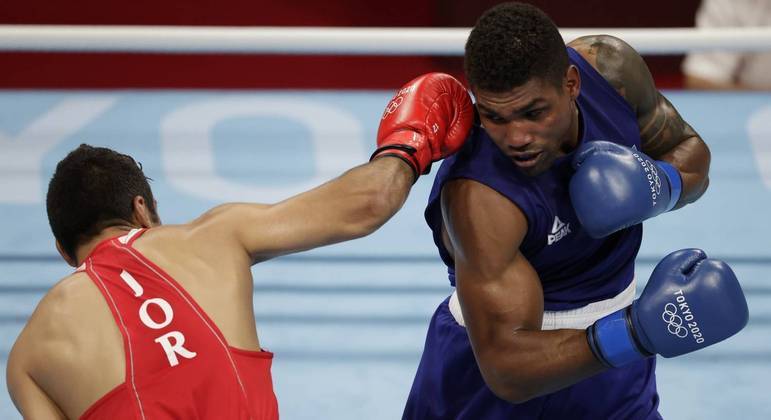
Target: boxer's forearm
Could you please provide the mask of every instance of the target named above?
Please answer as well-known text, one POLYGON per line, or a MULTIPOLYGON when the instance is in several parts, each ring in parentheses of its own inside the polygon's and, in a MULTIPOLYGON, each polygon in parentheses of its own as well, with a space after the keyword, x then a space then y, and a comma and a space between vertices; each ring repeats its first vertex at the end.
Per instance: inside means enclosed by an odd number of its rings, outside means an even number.
MULTIPOLYGON (((498 243, 493 239, 484 241, 468 241, 460 247, 464 253, 455 250, 456 285, 460 307, 468 334, 478 365, 488 387, 501 398, 514 403, 519 403, 564 388, 601 371, 604 365, 595 358, 589 346, 584 330, 541 330, 544 311, 544 299, 539 276, 519 252, 508 264, 502 263, 505 259, 495 257, 496 250, 505 253, 506 248, 504 242, 498 243), (467 252, 476 252, 479 248, 485 255, 474 255, 469 263, 467 252)), ((505 231, 505 222, 494 227, 505 231)), ((487 233, 479 236, 490 238, 487 233)))
POLYGON ((334 182, 339 183, 333 187, 340 190, 339 198, 340 204, 345 207, 341 211, 343 215, 348 215, 348 220, 357 227, 359 237, 375 231, 392 217, 403 205, 413 184, 413 171, 407 163, 396 157, 387 156, 376 159, 369 163, 350 170, 334 182))
POLYGON ((519 403, 560 390, 607 369, 593 355, 587 343, 585 330, 564 330, 540 331, 519 330, 500 335, 496 343, 479 349, 475 348, 475 353, 486 382, 497 396, 513 403, 519 403))
POLYGON ((413 184, 413 172, 409 165, 399 158, 387 156, 377 159, 349 170, 337 178, 297 197, 298 203, 291 206, 278 205, 281 215, 297 215, 288 221, 305 228, 298 230, 310 247, 314 247, 353 239, 368 235, 376 230, 391 218, 403 205, 413 184))
POLYGON ((370 234, 396 213, 403 204, 412 185, 413 173, 410 167, 398 158, 385 157, 351 169, 337 178, 318 187, 273 205, 236 203, 220 206, 193 222, 191 226, 209 242, 217 238, 233 236, 237 239, 236 244, 245 249, 255 262, 274 257, 353 239, 370 234))

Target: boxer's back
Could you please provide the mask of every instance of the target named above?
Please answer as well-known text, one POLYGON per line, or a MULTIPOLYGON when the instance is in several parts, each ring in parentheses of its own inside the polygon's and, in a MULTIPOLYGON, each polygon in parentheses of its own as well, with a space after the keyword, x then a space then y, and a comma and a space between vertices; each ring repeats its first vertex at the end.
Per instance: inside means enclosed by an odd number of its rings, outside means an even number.
POLYGON ((133 411, 136 418, 276 418, 277 409, 270 378, 271 354, 260 350, 255 329, 252 304, 251 260, 247 254, 241 255, 204 238, 188 225, 155 228, 110 239, 97 246, 77 272, 54 287, 41 303, 24 334, 30 335, 28 350, 39 354, 30 356, 30 374, 68 417, 101 418, 133 411))

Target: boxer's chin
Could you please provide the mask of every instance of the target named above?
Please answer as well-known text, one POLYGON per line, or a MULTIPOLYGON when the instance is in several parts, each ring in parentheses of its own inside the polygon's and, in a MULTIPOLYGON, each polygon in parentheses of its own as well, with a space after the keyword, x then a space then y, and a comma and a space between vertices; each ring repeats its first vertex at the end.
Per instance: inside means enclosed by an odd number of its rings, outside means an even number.
POLYGON ((521 173, 532 177, 540 175, 550 168, 554 160, 552 156, 546 151, 542 151, 526 159, 512 159, 512 161, 521 173))

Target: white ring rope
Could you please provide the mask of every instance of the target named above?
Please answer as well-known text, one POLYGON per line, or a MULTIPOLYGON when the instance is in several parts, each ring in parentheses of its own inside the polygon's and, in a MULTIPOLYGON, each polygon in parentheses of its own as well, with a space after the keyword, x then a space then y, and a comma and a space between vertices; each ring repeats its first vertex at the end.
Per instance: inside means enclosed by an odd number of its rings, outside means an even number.
MULTIPOLYGON (((471 28, 367 28, 313 27, 196 27, 174 26, 77 26, 55 25, 0 25, 0 51, 122 52, 181 53, 249 53, 272 54, 335 54, 358 55, 462 55, 465 41, 471 28)), ((684 28, 568 28, 560 30, 564 39, 569 40, 588 34, 610 34, 623 39, 643 54, 677 54, 693 51, 721 50, 742 51, 771 51, 771 28, 749 28, 724 28, 706 29, 684 28)))

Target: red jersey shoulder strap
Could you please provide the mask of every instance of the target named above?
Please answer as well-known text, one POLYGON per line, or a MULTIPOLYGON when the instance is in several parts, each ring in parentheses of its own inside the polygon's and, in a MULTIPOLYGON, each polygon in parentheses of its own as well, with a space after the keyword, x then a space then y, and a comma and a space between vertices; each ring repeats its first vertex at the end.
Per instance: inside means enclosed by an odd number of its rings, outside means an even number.
POLYGON ((97 286, 105 299, 123 337, 124 346, 125 368, 125 381, 127 388, 131 391, 132 401, 138 418, 145 420, 144 408, 137 389, 135 370, 135 359, 133 341, 131 332, 127 325, 119 305, 115 298, 108 281, 101 276, 93 267, 93 260, 90 256, 78 269, 80 271, 85 271, 97 286))
POLYGON ((117 241, 121 244, 131 247, 135 241, 145 233, 149 229, 143 228, 137 228, 131 230, 126 234, 117 238, 117 241))

